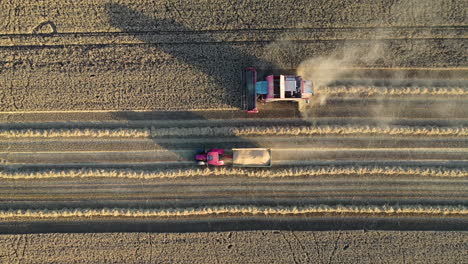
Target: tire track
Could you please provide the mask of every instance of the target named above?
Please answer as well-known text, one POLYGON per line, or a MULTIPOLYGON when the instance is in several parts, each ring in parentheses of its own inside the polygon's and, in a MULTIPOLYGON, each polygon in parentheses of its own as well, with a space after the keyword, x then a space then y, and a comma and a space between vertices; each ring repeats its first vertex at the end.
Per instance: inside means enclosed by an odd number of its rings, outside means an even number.
POLYGON ((379 120, 371 117, 309 117, 308 119, 296 118, 282 119, 267 121, 260 119, 256 119, 236 120, 232 121, 223 119, 197 120, 172 121, 154 120, 139 120, 117 121, 73 121, 65 122, 47 121, 47 120, 35 122, 0 122, 0 129, 7 130, 46 129, 112 129, 135 128, 148 128, 152 127, 157 128, 184 127, 184 128, 201 127, 223 127, 250 126, 255 125, 260 127, 277 126, 306 126, 312 124, 318 126, 333 126, 343 125, 341 126, 362 125, 377 126, 383 123, 394 126, 428 126, 437 127, 460 126, 468 126, 468 118, 454 118, 450 119, 432 118, 412 118, 390 117, 379 117, 379 120))
POLYGON ((85 32, 71 33, 63 32, 46 35, 28 34, 0 34, 0 47, 26 47, 31 48, 45 46, 49 47, 58 46, 121 45, 157 44, 208 44, 259 43, 273 42, 286 36, 288 41, 302 43, 307 43, 323 41, 368 41, 413 40, 464 39, 468 26, 442 26, 420 27, 384 27, 380 28, 364 27, 330 28, 304 28, 272 29, 215 30, 197 31, 190 30, 156 31, 110 32, 85 32), (379 35, 375 35, 376 30, 380 30, 379 35))
POLYGON ((373 137, 366 136, 358 137, 352 136, 348 137, 326 136, 297 136, 293 138, 286 136, 264 136, 260 137, 244 137, 241 139, 233 137, 205 138, 155 138, 151 139, 131 138, 98 138, 94 139, 90 138, 46 138, 39 141, 26 139, 17 139, 0 140, 0 152, 55 152, 64 150, 73 151, 116 151, 120 150, 133 151, 146 151, 168 149, 180 150, 181 149, 188 149, 215 148, 221 145, 226 149, 243 147, 288 148, 294 147, 299 149, 308 148, 337 149, 335 148, 380 148, 384 149, 389 148, 451 148, 455 149, 468 148, 468 141, 461 137, 426 137, 422 138, 406 137, 387 137, 383 136, 373 137))

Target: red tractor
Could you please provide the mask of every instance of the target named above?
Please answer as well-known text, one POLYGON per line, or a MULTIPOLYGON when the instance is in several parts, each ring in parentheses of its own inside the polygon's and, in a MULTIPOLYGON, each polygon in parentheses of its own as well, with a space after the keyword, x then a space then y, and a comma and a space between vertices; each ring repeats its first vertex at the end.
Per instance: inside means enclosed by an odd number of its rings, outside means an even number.
POLYGON ((222 166, 226 165, 224 160, 229 160, 228 165, 231 165, 235 167, 272 167, 272 150, 265 148, 232 148, 232 155, 226 155, 224 149, 211 149, 207 151, 202 151, 195 155, 195 159, 198 165, 203 165, 222 166))
POLYGON ((200 153, 196 154, 195 158, 197 162, 198 165, 204 165, 221 166, 225 165, 224 160, 226 158, 231 158, 233 157, 229 155, 225 155, 225 153, 224 149, 212 149, 207 151, 203 151, 200 153))

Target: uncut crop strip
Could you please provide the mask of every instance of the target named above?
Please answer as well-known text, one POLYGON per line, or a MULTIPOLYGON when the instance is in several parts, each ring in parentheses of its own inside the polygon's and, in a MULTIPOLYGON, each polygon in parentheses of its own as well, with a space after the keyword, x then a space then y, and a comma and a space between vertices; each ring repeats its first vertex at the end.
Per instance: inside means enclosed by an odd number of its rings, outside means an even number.
POLYGON ((456 87, 446 87, 442 88, 434 87, 413 87, 395 88, 391 88, 371 86, 354 86, 350 87, 342 86, 324 86, 316 88, 316 92, 318 95, 347 96, 468 96, 468 88, 456 87))
POLYGON ((300 167, 284 169, 270 170, 253 170, 237 168, 218 168, 163 170, 148 171, 125 169, 121 170, 115 169, 89 169, 67 170, 51 170, 36 172, 14 172, 0 171, 0 179, 13 180, 28 180, 58 178, 119 178, 142 179, 158 179, 169 178, 192 177, 229 176, 241 176, 259 178, 303 177, 329 176, 346 175, 360 175, 391 176, 406 175, 426 177, 468 177, 468 169, 459 169, 431 167, 410 167, 370 166, 366 167, 356 166, 334 167, 315 167, 300 167))
POLYGON ((156 209, 128 209, 120 208, 86 209, 36 210, 6 210, 0 211, 0 219, 7 219, 30 218, 71 218, 76 217, 80 218, 97 217, 130 217, 134 218, 145 217, 189 217, 202 216, 225 215, 267 216, 277 216, 321 214, 362 214, 385 215, 420 215, 443 216, 453 215, 464 216, 468 214, 468 208, 464 206, 425 206, 421 205, 405 206, 347 206, 339 205, 335 206, 319 205, 317 206, 306 206, 298 207, 294 206, 286 207, 279 206, 275 207, 245 206, 218 206, 212 207, 190 208, 156 209))
POLYGON ((0 137, 12 139, 13 138, 72 138, 76 137, 95 138, 151 138, 151 129, 147 128, 137 129, 129 129, 123 128, 125 129, 30 129, 8 130, 0 130, 0 137))
POLYGON ((325 135, 372 135, 407 136, 450 136, 454 137, 468 136, 468 127, 443 127, 421 126, 340 126, 282 126, 260 127, 256 126, 234 127, 205 127, 183 128, 160 128, 124 129, 30 129, 8 130, 0 130, 0 138, 12 139, 17 138, 73 138, 77 137, 96 138, 146 138, 157 137, 214 136, 265 136, 269 135, 284 136, 293 136, 300 135, 304 136, 325 135))

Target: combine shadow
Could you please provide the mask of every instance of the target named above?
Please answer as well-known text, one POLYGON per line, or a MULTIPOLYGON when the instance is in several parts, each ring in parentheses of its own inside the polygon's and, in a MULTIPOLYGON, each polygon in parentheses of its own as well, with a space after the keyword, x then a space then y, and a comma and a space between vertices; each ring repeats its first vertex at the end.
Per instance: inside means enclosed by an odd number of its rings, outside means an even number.
MULTIPOLYGON (((241 109, 242 103, 241 97, 242 93, 242 70, 253 65, 259 69, 260 76, 264 72, 277 72, 272 63, 246 53, 233 47, 232 43, 222 43, 215 39, 211 38, 206 34, 201 34, 197 41, 168 42, 161 41, 161 36, 177 35, 177 39, 190 36, 194 31, 187 26, 172 19, 155 19, 119 3, 111 3, 104 5, 107 11, 109 22, 112 27, 117 28, 124 34, 130 35, 142 41, 147 45, 156 47, 180 61, 195 68, 212 79, 218 90, 212 92, 219 95, 218 99, 222 104, 241 109)), ((112 115, 114 119, 131 121, 140 119, 149 120, 199 120, 245 118, 280 117, 286 118, 292 116, 296 117, 300 116, 297 106, 293 105, 294 111, 290 105, 284 106, 280 104, 279 108, 286 107, 285 116, 274 109, 268 113, 261 112, 255 115, 250 115, 243 111, 209 111, 196 112, 188 111, 179 111, 163 113, 157 111, 147 112, 126 111, 116 112, 112 115)), ((197 149, 204 148, 260 147, 255 143, 237 136, 233 141, 237 144, 225 144, 221 146, 214 144, 206 144, 192 145, 195 154, 197 149)), ((155 139, 155 144, 167 149, 175 147, 172 145, 168 145, 155 139)), ((190 87, 178 87, 183 94, 185 89, 190 89, 190 87)))
MULTIPOLYGON (((176 35, 182 39, 193 31, 189 27, 171 19, 155 19, 121 4, 111 3, 104 5, 107 11, 109 22, 112 27, 117 28, 124 34, 130 35, 169 54, 176 59, 194 67, 203 74, 210 76, 218 90, 212 92, 220 95, 216 100, 235 108, 240 108, 242 103, 240 95, 242 94, 241 79, 241 70, 252 65, 268 68, 272 65, 265 61, 244 53, 228 45, 223 45, 214 39, 207 38, 194 42, 185 42, 179 43, 161 41, 161 37, 170 34, 176 35), (228 78, 232 72, 236 73, 237 79, 228 78), (231 98, 234 94, 239 95, 238 98, 231 98), (191 48, 186 47, 188 43, 191 48)), ((114 119, 131 121, 136 120, 177 120, 207 120, 211 117, 209 113, 186 111, 179 111, 163 113, 157 111, 149 112, 121 111, 113 114, 114 119)), ((186 148, 194 148, 194 155, 197 149, 204 148, 228 148, 232 145, 221 146, 210 144, 202 144, 186 146, 186 148)), ((238 147, 259 147, 255 143, 237 137, 238 147)), ((227 111, 225 119, 240 117, 248 117, 246 113, 236 113, 236 111, 227 111)), ((174 149, 174 144, 165 144, 162 140, 154 139, 154 143, 165 149, 174 149)), ((185 89, 192 89, 189 87, 178 87, 183 94, 185 89)), ((220 118, 213 114, 215 118, 220 118)))
MULTIPOLYGON (((122 33, 132 35, 146 43, 146 45, 155 46, 178 60, 196 68, 201 72, 211 77, 220 90, 215 93, 221 95, 219 100, 235 108, 241 107, 241 99, 234 100, 229 96, 236 94, 241 95, 241 71, 248 66, 255 66, 265 71, 272 70, 272 65, 268 62, 242 52, 229 45, 220 44, 214 39, 205 39, 199 43, 191 43, 191 47, 196 47, 196 51, 188 49, 186 45, 174 45, 158 42, 158 35, 170 32, 183 35, 192 30, 184 25, 173 20, 158 20, 119 4, 106 4, 110 24, 114 27, 121 29, 122 33), (232 72, 236 72, 237 79, 227 78, 232 72), (205 54, 212 56, 217 59, 207 59, 205 54)), ((177 220, 172 221, 144 220, 121 221, 117 220, 102 221, 90 219, 78 223, 74 222, 49 222, 35 221, 23 224, 15 223, 13 227, 7 222, 0 225, 0 233, 68 232, 119 232, 123 231, 132 232, 180 232, 201 231, 208 232, 224 230, 252 230, 273 228, 274 229, 308 229, 317 227, 308 226, 307 221, 296 224, 289 222, 280 222, 265 220, 245 220, 235 218, 226 222, 208 219, 198 220, 177 220)), ((229 111, 221 113, 182 111, 169 112, 159 111, 140 112, 136 111, 122 111, 113 113, 113 120, 125 120, 130 123, 138 121, 163 122, 170 120, 200 120, 242 118, 250 117, 243 111, 229 111)), ((206 148, 259 147, 256 143, 244 138, 232 137, 230 142, 217 143, 217 145, 193 143, 189 145, 182 143, 174 143, 166 144, 162 139, 153 138, 154 144, 164 149, 193 149, 193 156, 198 148, 206 148)), ((261 118, 263 114, 251 116, 253 118, 261 118)), ((147 169, 150 167, 140 167, 137 164, 136 168, 147 169)), ((196 166, 194 161, 192 166, 196 166)))
MULTIPOLYGON (((197 37, 197 41, 185 40, 181 42, 176 40, 166 40, 168 35, 183 39, 190 39, 194 31, 187 26, 172 19, 155 19, 121 4, 113 3, 105 4, 109 18, 109 22, 112 27, 119 28, 124 34, 128 34, 150 45, 156 46, 159 49, 188 65, 193 66, 198 70, 206 75, 211 77, 219 90, 212 92, 221 95, 218 99, 227 105, 237 107, 241 107, 240 96, 242 94, 241 87, 241 71, 247 67, 254 66, 258 68, 260 72, 273 71, 273 65, 269 62, 245 53, 240 50, 233 47, 231 43, 224 43, 212 38, 207 34, 201 34, 197 37), (232 95, 239 95, 239 100, 233 100, 232 95)), ((180 87, 182 94, 184 88, 180 87)))
MULTIPOLYGON (((221 103, 236 108, 242 108, 241 94, 243 94, 241 83, 242 70, 254 65, 259 71, 259 78, 262 78, 262 72, 277 72, 271 63, 234 48, 232 43, 221 43, 217 40, 209 37, 196 41, 168 42, 161 41, 161 36, 172 34, 182 38, 194 33, 189 27, 171 19, 155 19, 121 4, 112 3, 106 5, 110 25, 121 30, 122 34, 128 34, 140 40, 150 46, 156 47, 180 61, 195 68, 212 79, 218 90, 212 92, 218 95, 221 103), (238 95, 237 99, 231 96, 238 95)), ((207 232, 223 230, 237 229, 242 230, 265 229, 268 223, 252 225, 251 221, 247 222, 235 220, 226 225, 218 225, 207 219, 202 221, 144 221, 134 225, 122 223, 118 224, 120 230, 126 230, 132 232, 144 231, 149 232, 170 232, 203 231, 207 232), (192 229, 193 225, 199 228, 192 229)), ((196 112, 188 111, 162 112, 155 111, 151 112, 123 111, 114 113, 113 119, 132 121, 141 120, 163 121, 168 120, 197 120, 204 121, 212 119, 253 118, 272 117, 264 113, 249 115, 243 111, 229 111, 196 112)), ((195 154, 197 149, 206 148, 259 147, 256 143, 244 138, 236 137, 231 137, 229 142, 196 144, 166 144, 163 139, 153 138, 154 143, 164 149, 193 149, 195 154)), ((58 231, 63 227, 65 232, 70 229, 74 232, 81 232, 80 228, 95 232, 116 232, 108 224, 103 224, 55 226, 54 230, 58 231)), ((295 117, 300 115, 297 110, 291 112, 295 117)), ((179 87, 181 93, 190 88, 179 87)), ((209 34, 199 34, 204 37, 209 34)))

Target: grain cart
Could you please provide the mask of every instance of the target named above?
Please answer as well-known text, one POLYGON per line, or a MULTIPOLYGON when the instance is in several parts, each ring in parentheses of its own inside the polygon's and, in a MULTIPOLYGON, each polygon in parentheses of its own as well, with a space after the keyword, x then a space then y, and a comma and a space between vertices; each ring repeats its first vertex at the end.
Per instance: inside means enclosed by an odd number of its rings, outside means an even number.
POLYGON ((226 165, 231 162, 233 167, 271 167, 272 161, 271 149, 263 148, 234 148, 229 154, 223 149, 212 149, 205 151, 196 154, 195 159, 198 165, 203 165, 222 166, 226 165))
POLYGON ((253 67, 249 67, 244 70, 242 75, 243 97, 243 109, 250 113, 258 113, 257 102, 260 101, 264 104, 269 102, 280 101, 300 101, 304 100, 308 103, 313 93, 313 86, 311 81, 305 80, 300 76, 294 75, 270 75, 266 76, 265 80, 257 80, 257 70, 253 67))

